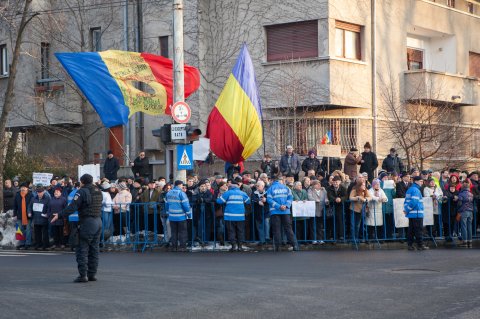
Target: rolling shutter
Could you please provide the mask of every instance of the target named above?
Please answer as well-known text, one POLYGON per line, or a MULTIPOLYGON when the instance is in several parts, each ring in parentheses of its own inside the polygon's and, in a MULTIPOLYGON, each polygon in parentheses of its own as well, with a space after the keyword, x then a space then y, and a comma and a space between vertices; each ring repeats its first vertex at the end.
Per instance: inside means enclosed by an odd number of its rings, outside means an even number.
POLYGON ((480 55, 479 53, 469 52, 469 74, 470 76, 474 76, 478 78, 480 78, 480 55))
POLYGON ((312 21, 307 21, 270 26, 266 27, 267 41, 267 61, 275 61, 286 60, 294 58, 303 58, 318 57, 318 23, 317 19, 312 21))

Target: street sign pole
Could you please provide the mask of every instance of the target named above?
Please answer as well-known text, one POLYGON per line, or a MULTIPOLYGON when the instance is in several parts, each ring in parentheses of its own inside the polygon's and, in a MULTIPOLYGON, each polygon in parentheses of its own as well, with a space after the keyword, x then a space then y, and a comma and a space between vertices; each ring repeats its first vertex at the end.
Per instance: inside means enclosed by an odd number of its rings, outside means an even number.
MULTIPOLYGON (((184 59, 183 36, 183 0, 173 0, 173 41, 174 51, 173 49, 174 71, 174 103, 184 101, 184 59)), ((186 170, 177 168, 179 160, 175 159, 175 172, 174 174, 175 180, 181 180, 186 183, 186 170)), ((176 150, 175 154, 178 154, 179 145, 176 145, 176 150)))

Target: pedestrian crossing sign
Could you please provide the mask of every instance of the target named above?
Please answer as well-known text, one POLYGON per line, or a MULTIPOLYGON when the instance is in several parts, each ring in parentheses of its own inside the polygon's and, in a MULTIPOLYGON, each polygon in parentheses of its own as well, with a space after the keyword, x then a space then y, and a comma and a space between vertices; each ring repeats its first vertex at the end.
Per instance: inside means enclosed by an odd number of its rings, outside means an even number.
POLYGON ((190 170, 194 168, 193 161, 193 146, 190 144, 185 145, 181 144, 179 144, 175 147, 177 147, 177 169, 182 170, 190 170))

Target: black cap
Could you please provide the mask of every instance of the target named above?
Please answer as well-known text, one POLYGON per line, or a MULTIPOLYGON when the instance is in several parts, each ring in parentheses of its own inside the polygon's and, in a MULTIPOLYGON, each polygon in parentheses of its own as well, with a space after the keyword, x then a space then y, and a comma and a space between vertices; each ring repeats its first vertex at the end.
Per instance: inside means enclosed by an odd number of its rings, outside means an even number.
POLYGON ((85 185, 88 184, 92 184, 93 182, 93 177, 89 174, 85 174, 80 177, 80 182, 85 185))
POLYGON ((359 150, 355 147, 352 147, 350 150, 350 152, 356 152, 359 150))
POLYGON ((415 176, 413 179, 413 181, 418 181, 423 180, 421 176, 415 176))
POLYGON ((112 154, 113 154, 113 151, 112 150, 108 150, 107 153, 107 155, 112 154))
POLYGON ((175 187, 181 185, 185 184, 184 183, 184 182, 180 180, 176 180, 174 183, 175 187))

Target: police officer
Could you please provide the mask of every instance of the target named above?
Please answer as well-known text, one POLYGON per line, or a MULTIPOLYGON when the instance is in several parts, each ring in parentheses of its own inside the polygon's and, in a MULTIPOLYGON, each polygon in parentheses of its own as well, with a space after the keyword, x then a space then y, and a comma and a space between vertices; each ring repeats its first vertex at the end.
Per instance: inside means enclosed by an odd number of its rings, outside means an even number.
POLYGON ((290 209, 293 200, 293 196, 291 191, 284 183, 283 177, 278 177, 277 179, 267 191, 267 201, 270 207, 271 221, 271 225, 274 239, 273 244, 274 251, 279 251, 282 231, 286 233, 288 241, 292 245, 294 252, 299 250, 298 244, 292 229, 292 222, 290 214, 290 209))
POLYGON ((93 177, 87 173, 80 177, 81 187, 76 193, 72 202, 59 214, 54 214, 51 223, 55 222, 59 218, 66 217, 78 210, 79 217, 78 230, 79 242, 76 251, 76 256, 78 267, 79 275, 73 282, 82 283, 90 281, 97 281, 96 277, 98 262, 99 244, 102 226, 101 215, 102 203, 103 197, 101 192, 97 187, 93 185, 93 177))
POLYGON ((185 251, 186 249, 186 242, 188 238, 187 225, 187 217, 191 218, 191 209, 187 195, 183 189, 183 181, 177 180, 174 185, 176 186, 165 195, 165 211, 167 212, 170 223, 171 233, 171 242, 170 251, 178 251, 176 250, 185 251))

